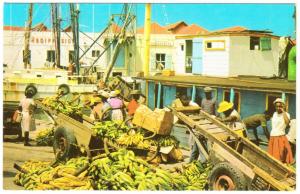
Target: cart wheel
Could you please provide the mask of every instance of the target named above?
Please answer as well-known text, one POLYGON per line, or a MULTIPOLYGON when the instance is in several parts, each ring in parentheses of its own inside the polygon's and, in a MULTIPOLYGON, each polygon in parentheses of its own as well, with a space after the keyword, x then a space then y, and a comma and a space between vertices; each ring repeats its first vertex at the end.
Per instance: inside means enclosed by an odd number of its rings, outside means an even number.
POLYGON ((73 157, 76 155, 76 140, 72 132, 69 130, 63 127, 58 127, 55 131, 54 135, 54 139, 53 146, 55 156, 57 160, 61 160, 63 161, 73 157))
POLYGON ((158 155, 160 147, 159 149, 159 147, 158 145, 153 155, 146 159, 147 162, 149 162, 156 158, 157 154, 158 155))
POLYGON ((211 171, 210 175, 209 176, 209 189, 212 190, 241 190, 239 191, 247 190, 247 183, 245 177, 241 171, 230 164, 226 162, 222 163, 220 163, 215 166, 214 167, 211 171))

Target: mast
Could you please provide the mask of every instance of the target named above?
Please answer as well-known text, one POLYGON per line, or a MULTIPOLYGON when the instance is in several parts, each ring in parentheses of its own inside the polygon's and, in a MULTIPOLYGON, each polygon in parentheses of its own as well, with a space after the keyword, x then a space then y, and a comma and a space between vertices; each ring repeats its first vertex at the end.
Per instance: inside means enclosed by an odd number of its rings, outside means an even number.
POLYGON ((73 34, 74 50, 74 61, 76 68, 76 74, 79 75, 79 30, 78 19, 79 11, 79 7, 78 5, 76 11, 75 8, 74 4, 71 3, 70 5, 71 23, 72 30, 73 34))
POLYGON ((25 35, 25 40, 24 44, 25 46, 23 55, 24 69, 31 68, 30 62, 31 60, 31 54, 29 48, 30 35, 32 24, 32 15, 33 7, 33 3, 30 3, 29 8, 28 20, 27 23, 25 35))
POLYGON ((53 31, 55 43, 55 60, 57 67, 60 67, 60 23, 61 19, 58 16, 58 8, 56 3, 52 3, 51 5, 52 15, 53 31))
POLYGON ((127 27, 130 23, 134 17, 130 16, 131 5, 128 9, 128 7, 126 3, 124 8, 125 12, 124 17, 125 15, 124 23, 117 41, 118 41, 116 45, 113 50, 113 52, 111 56, 110 61, 108 65, 106 73, 104 77, 104 83, 106 83, 107 82, 112 70, 118 55, 120 50, 121 46, 125 44, 126 40, 126 29, 127 27))

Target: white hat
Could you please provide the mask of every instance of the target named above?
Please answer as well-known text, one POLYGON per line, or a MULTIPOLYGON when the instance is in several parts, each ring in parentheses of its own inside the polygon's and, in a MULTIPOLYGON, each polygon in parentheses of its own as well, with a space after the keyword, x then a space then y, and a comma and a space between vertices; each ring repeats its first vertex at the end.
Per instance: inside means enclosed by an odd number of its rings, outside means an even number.
POLYGON ((111 95, 107 92, 103 90, 100 90, 98 93, 99 95, 105 97, 105 98, 109 98, 110 96, 111 95))
POLYGON ((213 89, 209 87, 205 87, 204 90, 204 92, 211 92, 212 90, 213 89))
POLYGON ((273 103, 273 104, 280 103, 285 104, 285 103, 281 98, 277 98, 273 103))

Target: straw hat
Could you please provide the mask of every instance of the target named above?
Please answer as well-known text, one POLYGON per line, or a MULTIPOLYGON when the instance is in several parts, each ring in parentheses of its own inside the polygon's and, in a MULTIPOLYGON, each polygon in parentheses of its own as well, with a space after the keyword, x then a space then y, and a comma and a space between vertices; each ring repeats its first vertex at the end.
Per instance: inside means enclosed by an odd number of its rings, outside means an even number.
POLYGON ((222 101, 219 105, 219 107, 217 111, 220 113, 224 112, 232 108, 233 107, 233 103, 225 101, 222 101))
POLYGON ((213 89, 209 87, 205 87, 204 90, 204 92, 211 92, 212 90, 213 89))
POLYGON ((277 98, 273 103, 275 106, 276 103, 280 103, 285 104, 285 103, 281 98, 277 98))

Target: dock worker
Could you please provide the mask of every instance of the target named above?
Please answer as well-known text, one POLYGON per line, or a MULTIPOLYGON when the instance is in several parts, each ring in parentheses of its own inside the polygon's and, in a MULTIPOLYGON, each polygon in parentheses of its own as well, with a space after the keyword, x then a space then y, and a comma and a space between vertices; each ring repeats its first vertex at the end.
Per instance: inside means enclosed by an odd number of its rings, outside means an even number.
POLYGON ((24 134, 24 146, 31 146, 31 144, 29 142, 29 132, 31 131, 35 131, 36 129, 35 121, 34 116, 35 104, 33 99, 34 93, 31 89, 29 89, 25 91, 25 98, 20 101, 19 108, 22 112, 21 127, 24 134))
POLYGON ((124 115, 124 110, 123 112, 124 104, 122 98, 121 100, 120 92, 119 90, 115 90, 110 93, 110 99, 109 97, 108 102, 112 108, 112 115, 111 119, 115 121, 118 120, 124 121, 125 116, 124 115))
POLYGON ((246 137, 247 137, 246 130, 246 128, 241 119, 241 118, 240 114, 232 107, 234 106, 232 102, 222 101, 219 105, 217 111, 219 113, 223 113, 223 117, 217 117, 218 120, 227 124, 227 126, 233 130, 241 136, 246 137))
POLYGON ((250 128, 251 129, 252 129, 257 142, 260 143, 258 142, 263 141, 258 137, 257 133, 257 129, 260 125, 263 129, 264 133, 268 140, 269 140, 270 136, 270 134, 267 128, 267 121, 269 121, 270 120, 272 115, 270 111, 266 110, 265 112, 264 110, 264 114, 256 114, 243 119, 243 123, 244 123, 247 129, 248 132, 250 128))
POLYGON ((90 117, 93 120, 97 120, 106 121, 111 119, 111 107, 107 101, 107 100, 109 97, 109 93, 108 93, 104 91, 99 91, 99 96, 98 96, 94 98, 92 104, 91 102, 92 110, 90 117))
POLYGON ((206 87, 204 88, 205 98, 202 100, 201 105, 202 110, 211 115, 216 115, 216 99, 214 98, 212 98, 212 88, 208 87, 206 87))
POLYGON ((139 90, 134 90, 130 93, 132 97, 132 98, 128 105, 127 106, 128 115, 131 116, 133 116, 134 115, 136 110, 139 107, 140 103, 139 105, 138 101, 140 97, 141 93, 139 90))
POLYGON ((177 94, 176 97, 176 98, 172 103, 172 107, 175 108, 187 106, 195 106, 199 107, 200 106, 196 103, 190 100, 185 94, 181 95, 177 94))
POLYGON ((275 107, 275 111, 272 118, 272 129, 270 134, 270 138, 268 146, 268 153, 277 159, 284 163, 290 164, 294 162, 292 151, 288 140, 285 131, 288 126, 290 122, 290 115, 285 110, 285 105, 284 101, 280 98, 277 98, 273 103, 275 107))

